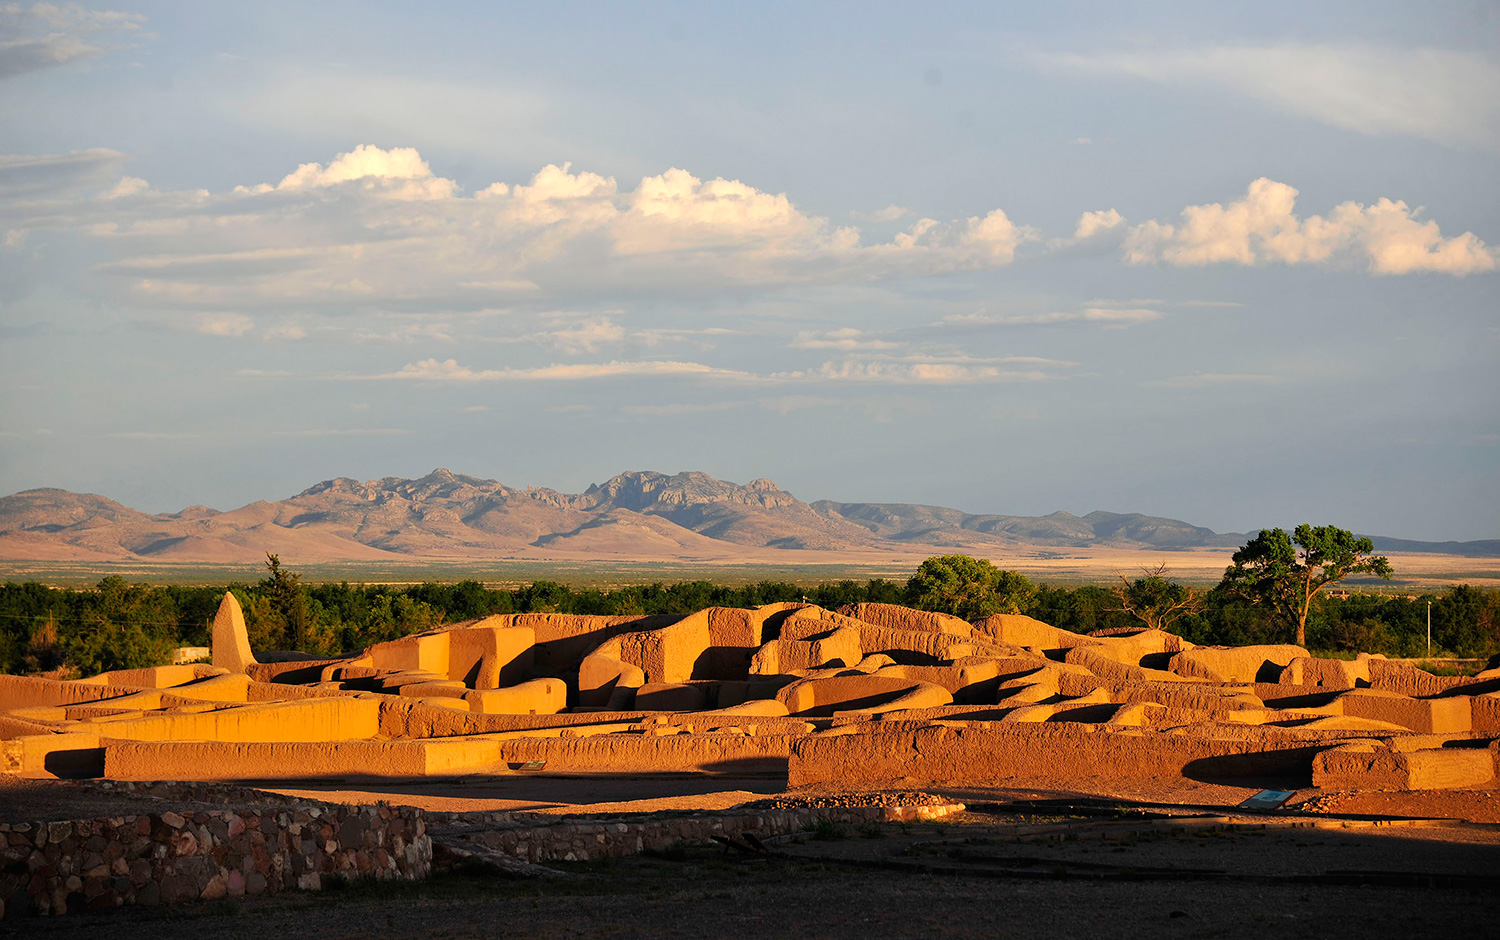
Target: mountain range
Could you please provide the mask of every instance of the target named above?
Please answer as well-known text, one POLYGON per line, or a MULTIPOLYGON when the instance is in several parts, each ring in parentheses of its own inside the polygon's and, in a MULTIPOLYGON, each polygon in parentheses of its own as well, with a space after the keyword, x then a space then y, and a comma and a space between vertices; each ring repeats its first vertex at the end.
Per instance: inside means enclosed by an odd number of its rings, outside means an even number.
MULTIPOLYGON (((773 557, 809 559, 804 553, 851 553, 871 557, 960 551, 977 555, 1092 548, 1179 550, 1238 547, 1248 535, 1216 532, 1178 520, 1137 514, 1057 512, 1043 516, 977 515, 935 506, 880 503, 802 502, 764 478, 740 485, 699 473, 625 472, 575 495, 544 488, 523 489, 438 468, 420 479, 329 479, 283 501, 258 501, 226 513, 195 505, 174 513, 147 514, 101 496, 48 488, 28 490, 0 499, 0 560, 254 563, 273 551, 292 561, 371 561, 428 558, 491 559, 665 559, 722 562, 773 557)), ((1436 543, 1377 538, 1377 550, 1441 552, 1476 557, 1500 556, 1500 540, 1436 543)))

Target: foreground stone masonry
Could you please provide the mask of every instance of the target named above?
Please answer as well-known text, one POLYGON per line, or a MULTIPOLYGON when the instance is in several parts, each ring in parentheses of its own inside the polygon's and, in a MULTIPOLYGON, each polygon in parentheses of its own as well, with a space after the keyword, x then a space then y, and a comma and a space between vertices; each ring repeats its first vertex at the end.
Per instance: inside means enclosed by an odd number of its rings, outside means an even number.
POLYGON ((1106 778, 1270 779, 1288 786, 1448 787, 1481 785, 1493 779, 1500 750, 1500 668, 1469 678, 1439 677, 1375 655, 1345 661, 1314 658, 1297 646, 1198 647, 1172 634, 1145 629, 1084 636, 1024 616, 998 615, 974 622, 880 603, 833 610, 781 603, 752 610, 712 608, 679 618, 527 614, 490 617, 380 644, 344 659, 318 660, 250 651, 238 602, 227 594, 214 623, 213 663, 114 672, 70 682, 0 675, 0 771, 30 776, 221 780, 441 776, 527 772, 784 774, 796 786, 1079 781, 1106 778))
POLYGON ((420 810, 397 807, 356 807, 317 804, 291 807, 285 805, 178 813, 168 809, 154 814, 77 820, 0 823, 0 917, 104 910, 127 905, 150 906, 321 888, 325 878, 424 879, 430 870, 433 848, 420 810))

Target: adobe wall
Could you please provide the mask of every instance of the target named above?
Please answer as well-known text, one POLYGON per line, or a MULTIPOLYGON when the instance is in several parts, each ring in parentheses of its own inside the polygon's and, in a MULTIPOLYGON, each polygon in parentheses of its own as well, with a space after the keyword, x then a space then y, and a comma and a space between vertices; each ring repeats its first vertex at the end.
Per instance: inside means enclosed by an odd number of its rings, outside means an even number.
POLYGON ((1386 722, 1420 732, 1437 733, 1458 733, 1472 730, 1472 707, 1468 699, 1461 697, 1426 699, 1415 699, 1373 689, 1356 689, 1339 694, 1335 700, 1336 705, 1343 715, 1386 722))
POLYGON ((1407 750, 1375 742, 1361 742, 1344 744, 1319 753, 1312 762, 1313 785, 1326 789, 1435 789, 1482 786, 1496 777, 1496 750, 1493 744, 1487 748, 1442 747, 1407 750))
POLYGON ((465 814, 464 823, 477 829, 450 839, 445 832, 445 846, 462 840, 532 862, 560 860, 583 861, 667 850, 677 845, 711 843, 714 835, 740 839, 746 832, 762 837, 795 832, 825 821, 855 826, 884 821, 933 820, 964 810, 963 803, 913 806, 800 807, 748 813, 702 814, 650 818, 604 819, 544 826, 516 825, 508 814, 465 814))
POLYGON ((708 631, 708 646, 694 668, 693 679, 743 680, 750 673, 752 657, 767 639, 767 621, 790 613, 788 605, 778 604, 752 609, 711 607, 689 615, 675 625, 674 629, 704 625, 708 631))
MULTIPOLYGON (((666 725, 645 734, 618 734, 571 738, 515 738, 499 742, 502 761, 512 764, 544 759, 547 772, 618 773, 704 772, 709 773, 784 773, 794 735, 758 734, 725 732, 705 734, 681 733, 683 725, 666 725)), ((744 732, 755 726, 755 717, 746 718, 744 732)), ((690 725, 692 716, 680 716, 690 725)))
POLYGON ((976 650, 975 645, 967 640, 947 633, 901 630, 870 625, 851 620, 845 622, 857 629, 862 650, 866 655, 877 654, 890 655, 897 663, 920 664, 931 664, 973 654, 976 650), (918 654, 918 659, 906 654, 918 654))
POLYGON ((226 674, 226 670, 203 664, 188 664, 151 667, 103 672, 86 678, 71 680, 78 683, 136 688, 166 688, 213 676, 226 674))
POLYGON ((1470 678, 1451 676, 1438 676, 1405 663, 1392 662, 1379 655, 1368 657, 1367 663, 1371 687, 1379 691, 1386 691, 1407 696, 1437 696, 1450 689, 1473 682, 1470 678))
POLYGON ((1186 649, 1172 656, 1167 666, 1168 670, 1181 676, 1213 682, 1250 683, 1275 681, 1294 660, 1308 658, 1308 652, 1303 647, 1287 644, 1272 644, 1235 647, 1201 646, 1186 649))
POLYGON ((825 621, 789 620, 781 638, 767 643, 751 656, 747 674, 755 676, 771 676, 800 674, 808 670, 830 667, 853 667, 864 658, 858 631, 847 627, 831 628, 825 621))
POLYGON ((789 759, 789 787, 816 785, 868 785, 896 781, 912 786, 1002 780, 1047 780, 1051 785, 1086 779, 1143 779, 1284 774, 1294 781, 1310 776, 1312 753, 1328 745, 1263 733, 1236 740, 1147 731, 1097 730, 1090 725, 1034 723, 996 724, 986 728, 932 728, 891 733, 876 729, 867 734, 815 735, 794 740, 789 759))
POLYGON ((868 602, 861 602, 840 607, 836 612, 840 615, 853 618, 875 626, 904 631, 919 631, 944 633, 968 639, 973 635, 974 629, 968 622, 958 617, 943 613, 918 610, 898 605, 868 602))
POLYGON ((1029 616, 1010 614, 996 614, 975 622, 973 628, 975 637, 987 637, 996 643, 1019 647, 1047 650, 1073 647, 1079 645, 1096 645, 1098 640, 1054 627, 1029 616))
POLYGON ((513 731, 571 727, 605 722, 632 721, 647 717, 648 713, 640 711, 602 713, 591 711, 545 715, 517 714, 486 714, 439 709, 420 701, 383 696, 390 701, 381 701, 381 735, 393 738, 423 739, 513 731))
POLYGON ((116 738, 139 740, 200 740, 262 742, 332 741, 371 738, 379 732, 380 703, 374 699, 352 698, 323 698, 289 702, 266 703, 202 712, 171 713, 148 717, 101 722, 87 729, 116 738))
POLYGON ((4 674, 0 674, 0 711, 11 711, 24 708, 66 705, 97 701, 127 695, 140 690, 134 687, 122 687, 4 674))
POLYGON ((328 876, 413 880, 428 876, 433 851, 421 810, 405 807, 320 805, 292 808, 255 808, 178 814, 174 812, 87 820, 0 823, 0 917, 11 921, 27 914, 58 914, 131 905, 150 906, 321 888, 328 876))
POLYGON ((668 626, 681 618, 670 615, 630 615, 604 616, 539 613, 494 615, 482 620, 453 625, 444 629, 474 626, 497 627, 524 627, 532 630, 535 638, 533 671, 538 675, 549 675, 564 672, 578 665, 581 660, 596 647, 610 638, 626 633, 653 630, 668 626))
POLYGON ((648 677, 644 669, 625 660, 623 645, 627 635, 613 638, 601 644, 581 661, 577 679, 579 704, 588 707, 608 707, 612 709, 624 709, 633 705, 634 690, 647 683, 648 677))
POLYGON ((923 708, 952 704, 952 695, 940 686, 912 679, 889 675, 855 675, 821 676, 798 681, 781 690, 777 696, 791 714, 828 717, 837 712, 858 712, 873 713, 910 708, 923 708))
POLYGON ((113 780, 148 780, 169 779, 197 781, 296 779, 324 777, 414 777, 496 768, 501 755, 497 741, 483 737, 422 740, 319 742, 307 743, 187 741, 136 742, 104 742, 104 776, 113 780))

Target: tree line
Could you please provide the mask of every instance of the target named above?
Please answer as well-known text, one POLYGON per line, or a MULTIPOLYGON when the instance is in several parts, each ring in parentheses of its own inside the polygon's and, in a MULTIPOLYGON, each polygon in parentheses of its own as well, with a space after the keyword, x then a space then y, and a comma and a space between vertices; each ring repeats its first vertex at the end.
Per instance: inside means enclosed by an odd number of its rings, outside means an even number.
POLYGON ((233 591, 243 607, 253 649, 294 649, 327 656, 350 655, 370 645, 451 623, 497 614, 536 612, 605 615, 683 615, 709 606, 742 607, 805 601, 830 609, 857 602, 896 603, 973 619, 996 613, 1024 614, 1076 633, 1154 625, 1197 643, 1223 645, 1303 641, 1320 654, 1382 653, 1394 657, 1426 656, 1427 618, 1430 603, 1433 654, 1481 657, 1500 652, 1500 591, 1460 585, 1414 597, 1367 593, 1328 597, 1325 589, 1349 573, 1390 574, 1369 556, 1369 547, 1299 528, 1295 536, 1269 529, 1241 550, 1222 582, 1211 590, 1198 591, 1177 583, 1163 567, 1108 585, 1050 585, 961 554, 928 558, 908 580, 832 581, 812 587, 771 580, 736 587, 703 580, 635 585, 606 590, 577 588, 545 579, 515 589, 489 588, 474 580, 413 585, 305 584, 271 555, 262 581, 211 587, 133 585, 118 577, 106 577, 92 590, 57 589, 36 582, 6 583, 0 590, 0 672, 80 675, 166 663, 174 647, 208 646, 209 626, 225 590, 233 591))

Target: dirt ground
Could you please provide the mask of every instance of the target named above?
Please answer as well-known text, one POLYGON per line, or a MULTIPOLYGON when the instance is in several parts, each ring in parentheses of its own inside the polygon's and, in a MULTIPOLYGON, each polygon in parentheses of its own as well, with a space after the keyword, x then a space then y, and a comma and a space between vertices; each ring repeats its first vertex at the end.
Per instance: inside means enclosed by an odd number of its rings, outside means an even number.
MULTIPOLYGON (((299 938, 642 937, 820 937, 995 936, 1057 940, 1116 936, 1257 938, 1496 936, 1500 905, 1500 820, 1492 819, 1500 790, 1369 793, 1304 791, 1295 798, 1320 814, 1253 815, 1232 808, 1253 789, 1181 781, 1083 794, 1037 789, 972 788, 936 791, 969 804, 970 810, 939 823, 827 826, 770 840, 775 857, 762 858, 714 847, 684 847, 658 855, 581 863, 546 863, 561 875, 525 881, 470 867, 450 870, 418 884, 340 884, 322 893, 222 900, 170 909, 141 909, 5 922, 5 935, 157 940, 288 935, 299 938)), ((277 789, 298 796, 352 802, 384 800, 437 810, 508 809, 561 813, 717 809, 778 793, 783 779, 659 775, 633 778, 519 776, 394 783, 337 782, 277 789)), ((148 801, 71 785, 0 780, 0 808, 138 811, 148 801)))
MULTIPOLYGON (((356 804, 383 801, 441 812, 518 811, 560 814, 650 812, 683 809, 720 810, 782 791, 786 779, 775 776, 724 777, 695 774, 663 774, 633 777, 572 775, 481 776, 404 782, 308 783, 295 786, 268 785, 268 791, 295 797, 356 804)), ((1296 791, 1287 804, 1309 812, 1456 819, 1472 822, 1500 824, 1500 787, 1500 783, 1467 790, 1373 791, 1323 791, 1311 788, 1296 791)), ((1047 787, 1045 781, 1029 781, 1033 786, 930 788, 963 803, 1084 796, 1153 804, 1230 808, 1271 783, 1262 781, 1230 785, 1185 780, 1112 781, 1102 778, 1087 788, 1063 791, 1047 787)))
POLYGON ((903 827, 893 824, 822 839, 807 833, 777 848, 784 858, 751 860, 710 848, 587 864, 557 865, 570 877, 517 881, 474 870, 450 871, 422 884, 357 885, 318 894, 17 922, 18 935, 65 938, 107 935, 113 940, 194 940, 201 937, 295 936, 300 938, 657 937, 830 937, 991 936, 1061 940, 1123 936, 1262 938, 1493 936, 1500 900, 1493 890, 1405 885, 1326 884, 1315 880, 1324 864, 1487 872, 1500 871, 1500 847, 1490 831, 1477 841, 1441 842, 1392 833, 1250 832, 1099 843, 1096 855, 1084 854, 1081 842, 994 847, 977 840, 995 837, 995 819, 968 816, 955 824, 903 827), (1012 873, 1039 857, 1029 873, 999 875, 954 850, 998 850, 1012 873), (1163 863, 1225 869, 1218 874, 1156 877, 1149 867, 1163 863), (862 867, 895 862, 930 869, 862 867))
MULTIPOLYGON (((65 820, 158 813, 172 807, 146 795, 100 788, 87 781, 66 781, 24 778, 8 774, 0 774, 0 822, 28 822, 40 820, 65 820)), ((174 804, 196 810, 223 808, 222 804, 188 804, 174 804)))

